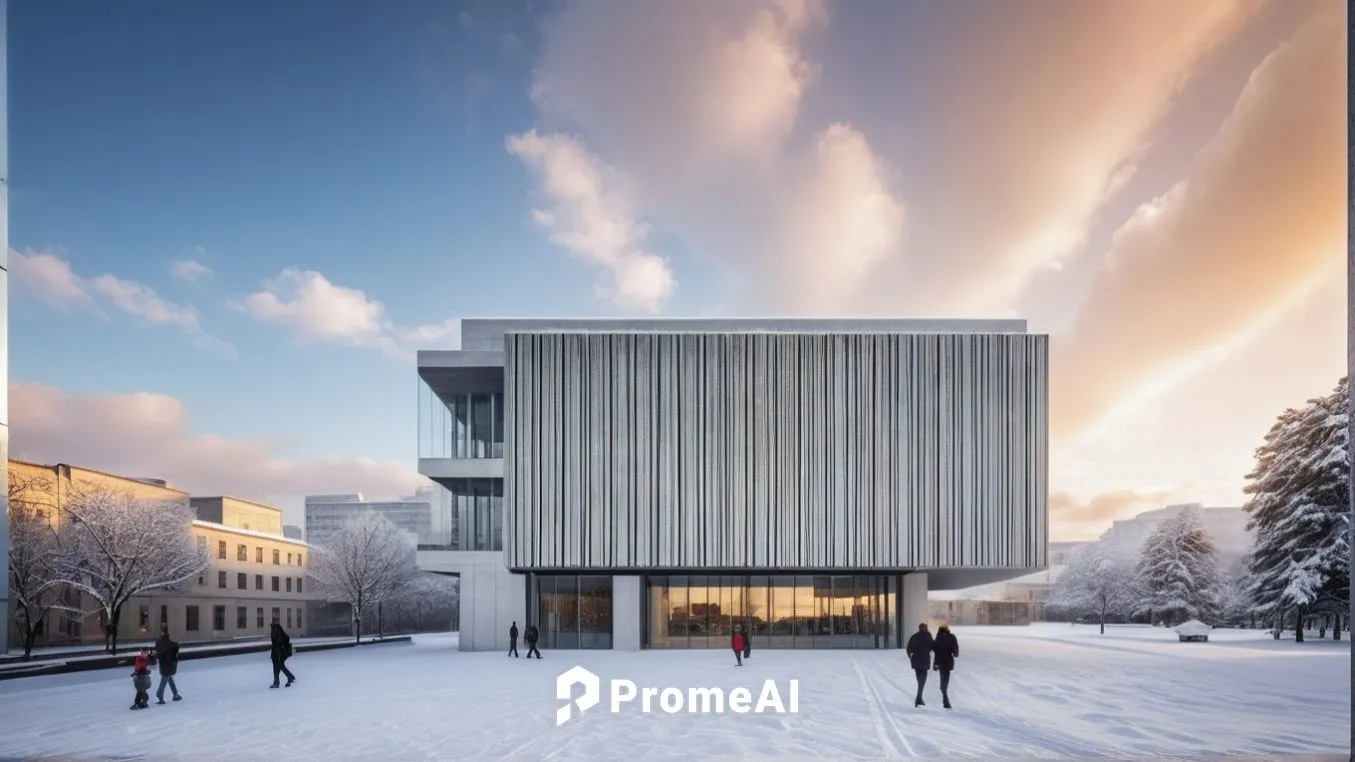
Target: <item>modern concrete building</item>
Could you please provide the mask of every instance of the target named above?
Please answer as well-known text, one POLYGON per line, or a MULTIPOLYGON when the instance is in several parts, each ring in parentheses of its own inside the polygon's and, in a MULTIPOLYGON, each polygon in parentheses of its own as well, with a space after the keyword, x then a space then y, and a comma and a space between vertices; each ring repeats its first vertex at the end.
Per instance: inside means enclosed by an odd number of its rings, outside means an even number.
MULTIPOLYGON (((61 525, 63 502, 83 486, 115 490, 147 504, 148 511, 160 502, 191 506, 198 515, 191 528, 199 543, 210 552, 211 565, 202 575, 175 588, 135 597, 124 608, 118 631, 119 639, 129 641, 154 637, 162 621, 169 624, 172 637, 185 642, 222 640, 263 635, 274 616, 295 635, 307 634, 306 604, 317 599, 305 580, 309 549, 307 544, 281 536, 282 513, 274 507, 230 497, 193 497, 161 480, 129 478, 65 464, 46 465, 10 459, 6 476, 16 488, 14 495, 57 528, 61 525)), ((61 591, 71 607, 89 614, 67 614, 55 610, 37 646, 102 643, 103 622, 92 600, 75 590, 61 591)), ((14 629, 14 612, 10 608, 5 631, 14 629)))
POLYGON ((433 521, 436 548, 418 553, 423 569, 461 575, 461 647, 468 650, 504 649, 510 622, 539 624, 545 648, 724 648, 734 627, 748 628, 755 648, 897 647, 928 615, 927 590, 963 588, 1029 574, 1047 566, 1048 340, 1016 320, 693 320, 464 320, 459 351, 420 352, 420 471, 442 490, 433 521))
POLYGON ((348 521, 359 514, 370 511, 383 515, 398 527, 411 535, 417 544, 433 543, 432 512, 430 501, 434 498, 430 490, 422 490, 413 496, 390 501, 367 501, 361 493, 336 495, 314 495, 305 497, 305 538, 310 544, 323 545, 326 538, 336 532, 348 521))
POLYGON ((283 525, 283 536, 291 539, 300 540, 304 539, 304 532, 302 528, 294 525, 283 525))

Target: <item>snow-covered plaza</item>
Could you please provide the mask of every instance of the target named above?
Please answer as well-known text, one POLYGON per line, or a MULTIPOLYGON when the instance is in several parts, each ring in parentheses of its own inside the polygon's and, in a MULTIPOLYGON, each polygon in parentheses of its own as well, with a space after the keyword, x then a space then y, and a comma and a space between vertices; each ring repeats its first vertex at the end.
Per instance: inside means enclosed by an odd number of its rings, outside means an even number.
POLYGON ((1216 631, 1208 643, 1179 644, 1169 630, 1116 626, 1100 637, 1093 627, 1043 624, 1016 628, 956 627, 962 653, 951 686, 955 710, 942 710, 934 673, 928 683, 925 709, 912 707, 913 677, 900 651, 761 651, 739 669, 728 651, 610 652, 546 652, 543 661, 514 660, 497 653, 459 653, 455 635, 419 636, 415 642, 298 655, 289 663, 299 680, 291 689, 267 690, 271 675, 266 655, 253 655, 183 662, 177 680, 186 700, 132 713, 130 680, 124 669, 0 681, 0 759, 54 757, 88 759, 225 760, 701 759, 758 757, 856 759, 908 756, 988 759, 1321 756, 1344 759, 1349 752, 1350 647, 1348 643, 1275 641, 1262 632, 1216 631), (612 715, 604 682, 603 703, 557 728, 555 677, 576 663, 606 678, 627 678, 643 686, 759 688, 767 678, 799 680, 799 714, 689 714, 641 713, 638 700, 612 715))

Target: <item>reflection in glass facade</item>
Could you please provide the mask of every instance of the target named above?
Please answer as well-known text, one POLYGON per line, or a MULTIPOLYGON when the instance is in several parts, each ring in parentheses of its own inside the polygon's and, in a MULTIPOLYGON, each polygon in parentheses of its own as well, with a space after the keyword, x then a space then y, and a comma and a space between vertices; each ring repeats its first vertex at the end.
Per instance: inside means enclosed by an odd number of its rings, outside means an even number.
POLYGON ((445 399, 438 397, 424 380, 419 379, 419 458, 489 459, 503 457, 504 428, 503 393, 474 393, 458 394, 445 399))
POLYGON ((536 614, 534 621, 540 631, 540 648, 545 649, 610 649, 612 645, 612 577, 604 575, 532 575, 529 579, 529 595, 534 604, 528 608, 536 614))
POLYGON ((728 648, 733 629, 742 625, 751 636, 753 649, 898 648, 897 603, 900 579, 897 575, 677 575, 646 577, 644 645, 649 648, 728 648))
POLYGON ((420 546, 423 550, 501 551, 503 547, 503 482, 500 478, 445 480, 435 488, 435 495, 432 506, 432 523, 431 542, 420 546))

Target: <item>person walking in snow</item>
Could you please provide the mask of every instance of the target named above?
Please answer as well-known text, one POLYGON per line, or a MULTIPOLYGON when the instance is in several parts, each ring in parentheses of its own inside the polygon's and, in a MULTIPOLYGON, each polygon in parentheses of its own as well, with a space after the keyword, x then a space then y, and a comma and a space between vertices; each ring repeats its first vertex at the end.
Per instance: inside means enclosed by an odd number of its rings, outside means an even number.
POLYGON ((155 643, 155 651, 160 679, 156 695, 158 704, 165 704, 164 693, 167 686, 171 689, 173 700, 177 702, 182 699, 174 679, 179 658, 179 644, 170 639, 167 623, 162 622, 160 634, 155 643))
POLYGON ((534 653, 539 661, 542 657, 537 645, 539 638, 539 631, 535 624, 527 624, 524 636, 524 640, 528 647, 528 653, 526 658, 530 659, 534 653))
POLYGON ((750 658, 751 654, 751 636, 746 627, 741 626, 740 628, 744 637, 744 641, 743 658, 746 659, 750 658))
POLYGON ((958 641, 949 629, 948 625, 942 624, 938 628, 934 641, 934 668, 939 674, 941 691, 943 699, 943 706, 946 710, 952 708, 948 695, 948 687, 951 673, 955 666, 955 661, 958 656, 958 641))
POLYGON ((518 657, 517 643, 519 632, 516 621, 513 621, 510 627, 509 633, 510 641, 510 647, 507 655, 516 658, 518 657))
POLYGON ((132 676, 135 691, 134 702, 130 709, 137 710, 148 708, 149 704, 149 692, 151 685, 151 678, 150 667, 152 660, 151 652, 143 648, 138 653, 134 660, 134 669, 132 676))
POLYGON ((270 688, 278 688, 280 675, 286 675, 287 681, 284 687, 289 687, 295 682, 296 678, 286 666, 286 660, 292 655, 293 651, 289 636, 276 619, 272 622, 270 634, 271 645, 270 652, 274 678, 270 688))
POLYGON ((731 636, 731 647, 736 658, 736 666, 743 666, 742 660, 747 640, 741 629, 735 629, 731 636))
POLYGON ((917 683, 917 693, 915 699, 915 707, 925 706, 923 699, 923 691, 928 674, 931 668, 931 657, 935 644, 932 636, 928 629, 926 622, 919 624, 918 631, 911 636, 906 645, 906 651, 915 674, 917 683))

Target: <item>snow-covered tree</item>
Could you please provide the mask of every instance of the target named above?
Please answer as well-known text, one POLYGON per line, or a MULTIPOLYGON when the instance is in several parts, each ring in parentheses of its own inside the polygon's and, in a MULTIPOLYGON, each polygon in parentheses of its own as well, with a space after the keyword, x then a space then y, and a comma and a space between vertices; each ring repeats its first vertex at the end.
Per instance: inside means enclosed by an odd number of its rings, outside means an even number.
POLYGON ((57 535, 52 522, 56 511, 54 481, 45 475, 29 473, 11 468, 8 473, 8 523, 10 538, 8 557, 11 596, 14 602, 14 621, 24 648, 24 659, 30 658, 36 638, 48 624, 49 615, 54 611, 71 611, 61 594, 64 586, 52 563, 57 544, 57 535))
POLYGON ((1350 469, 1348 448, 1349 402, 1348 386, 1344 378, 1332 393, 1309 401, 1304 408, 1284 411, 1257 450, 1257 463, 1245 491, 1251 496, 1243 508, 1250 514, 1249 527, 1257 533, 1249 571, 1249 597, 1255 613, 1275 619, 1278 630, 1291 610, 1296 619, 1296 641, 1303 641, 1303 620, 1315 612, 1348 614, 1349 589, 1350 469))
POLYGON ((182 583, 201 574, 211 564, 208 552, 196 542, 191 528, 195 515, 186 503, 139 499, 127 492, 97 484, 75 484, 59 505, 59 526, 52 564, 58 580, 89 595, 98 605, 111 630, 110 651, 116 653, 118 628, 123 606, 134 597, 182 583))
POLYGON ((396 616, 400 623, 406 624, 411 621, 418 627, 422 627, 425 621, 452 622, 459 602, 459 586, 457 578, 431 573, 419 573, 409 584, 386 603, 387 612, 396 616))
POLYGON ((1118 551, 1102 540, 1082 546, 1073 556, 1053 587, 1049 603, 1055 609, 1077 616, 1087 615, 1097 617, 1102 635, 1105 631, 1107 616, 1124 616, 1132 612, 1135 579, 1133 560, 1118 551))
POLYGON ((1249 591, 1250 578, 1248 574, 1249 562, 1248 558, 1241 558, 1222 569, 1222 581, 1219 600, 1220 621, 1235 624, 1245 624, 1252 613, 1249 591))
POLYGON ((355 638, 360 641, 362 617, 369 608, 394 598, 417 578, 416 545, 411 537, 382 515, 371 511, 366 511, 348 522, 325 540, 325 545, 312 549, 310 570, 315 582, 315 589, 329 601, 349 604, 352 610, 355 638))
POLYGON ((1217 565, 1215 545, 1202 526, 1197 509, 1185 506, 1175 517, 1160 524, 1146 540, 1140 550, 1136 573, 1137 604, 1135 614, 1146 614, 1172 626, 1195 618, 1210 623, 1220 614, 1221 575, 1217 565))

